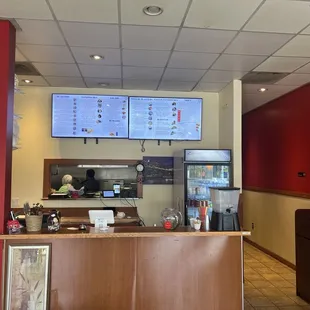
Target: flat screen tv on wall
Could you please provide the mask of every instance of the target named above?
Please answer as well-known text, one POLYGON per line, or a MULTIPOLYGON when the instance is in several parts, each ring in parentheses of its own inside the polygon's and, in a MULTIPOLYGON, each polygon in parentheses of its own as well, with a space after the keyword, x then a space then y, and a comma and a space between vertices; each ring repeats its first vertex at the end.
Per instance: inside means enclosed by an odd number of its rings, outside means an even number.
POLYGON ((152 140, 188 140, 197 141, 201 140, 202 116, 202 98, 185 98, 151 97, 129 97, 129 139, 152 140))
POLYGON ((122 96, 90 95, 72 94, 52 94, 52 137, 59 138, 112 138, 116 139, 123 138, 128 138, 128 96, 122 96))

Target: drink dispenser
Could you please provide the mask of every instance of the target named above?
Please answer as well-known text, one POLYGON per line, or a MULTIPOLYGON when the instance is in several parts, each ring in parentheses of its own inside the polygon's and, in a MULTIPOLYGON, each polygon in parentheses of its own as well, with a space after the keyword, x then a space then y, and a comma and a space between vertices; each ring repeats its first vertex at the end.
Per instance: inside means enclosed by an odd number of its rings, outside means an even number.
POLYGON ((210 226, 212 230, 221 231, 239 231, 240 227, 238 215, 238 205, 240 192, 240 188, 230 187, 214 187, 210 189, 212 205, 213 209, 210 226))

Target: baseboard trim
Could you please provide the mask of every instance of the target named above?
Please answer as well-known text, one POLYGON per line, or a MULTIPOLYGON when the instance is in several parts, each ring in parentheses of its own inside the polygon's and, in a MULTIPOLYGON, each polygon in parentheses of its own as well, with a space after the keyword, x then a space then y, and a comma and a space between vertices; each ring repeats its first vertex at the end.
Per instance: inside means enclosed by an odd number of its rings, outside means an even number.
POLYGON ((268 255, 276 259, 290 268, 294 270, 296 270, 296 266, 290 262, 286 260, 278 255, 267 249, 259 245, 251 240, 247 237, 244 237, 244 240, 251 245, 255 247, 268 255))

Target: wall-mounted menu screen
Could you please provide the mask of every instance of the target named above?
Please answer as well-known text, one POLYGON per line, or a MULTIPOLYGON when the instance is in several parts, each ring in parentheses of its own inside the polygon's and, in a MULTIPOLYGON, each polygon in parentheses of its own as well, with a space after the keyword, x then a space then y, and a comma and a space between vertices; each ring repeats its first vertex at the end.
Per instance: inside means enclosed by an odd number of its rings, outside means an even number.
POLYGON ((202 98, 172 98, 150 97, 129 97, 129 139, 154 140, 201 140, 202 114, 202 98))
POLYGON ((65 138, 73 137, 76 138, 128 138, 128 96, 114 96, 92 95, 58 94, 52 94, 52 137, 65 138))

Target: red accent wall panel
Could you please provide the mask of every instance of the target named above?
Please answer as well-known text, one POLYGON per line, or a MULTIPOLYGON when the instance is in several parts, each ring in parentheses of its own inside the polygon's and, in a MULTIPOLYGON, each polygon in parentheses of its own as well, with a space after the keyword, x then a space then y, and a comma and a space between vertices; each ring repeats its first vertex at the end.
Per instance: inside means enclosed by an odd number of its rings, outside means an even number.
MULTIPOLYGON (((15 28, 7 21, 0 21, 0 233, 4 233, 6 222, 10 208, 11 200, 11 181, 12 159, 12 142, 13 120, 14 83, 15 44, 15 28)), ((0 242, 0 266, 2 266, 3 250, 3 241, 0 242)), ((0 268, 0 292, 4 284, 2 282, 2 268, 0 268)), ((2 301, 0 304, 0 310, 2 309, 2 301)))
POLYGON ((12 143, 13 121, 14 84, 14 74, 15 52, 15 28, 7 21, 0 21, 0 99, 0 234, 4 231, 7 218, 9 213, 11 201, 11 187, 12 143))
POLYGON ((269 190, 293 192, 297 194, 310 193, 310 85, 306 85, 263 106, 255 110, 251 111, 243 116, 243 184, 244 188, 253 187, 263 190, 269 190), (307 177, 298 177, 298 172, 305 172, 307 177))

